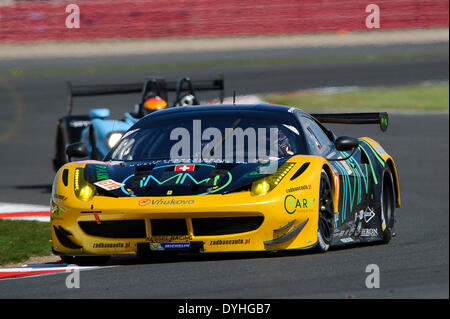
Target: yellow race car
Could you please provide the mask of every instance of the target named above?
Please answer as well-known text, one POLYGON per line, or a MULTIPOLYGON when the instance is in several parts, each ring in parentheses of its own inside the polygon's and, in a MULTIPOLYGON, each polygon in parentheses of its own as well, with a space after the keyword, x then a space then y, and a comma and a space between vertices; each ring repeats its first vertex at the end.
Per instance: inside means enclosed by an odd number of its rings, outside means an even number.
MULTIPOLYGON (((351 243, 375 241, 387 243, 392 237, 395 207, 401 207, 398 177, 394 161, 377 142, 369 138, 336 137, 323 123, 378 123, 384 131, 388 125, 386 113, 320 114, 309 114, 296 108, 266 104, 244 105, 186 106, 155 112, 145 117, 132 126, 102 161, 79 161, 69 162, 59 169, 54 179, 51 202, 52 251, 68 263, 81 263, 94 257, 96 262, 103 262, 113 255, 133 255, 146 256, 158 251, 207 253, 211 252, 270 251, 314 248, 323 252, 333 246, 351 243)), ((86 146, 81 143, 73 143, 65 149, 70 159, 82 158, 88 154, 86 146)))

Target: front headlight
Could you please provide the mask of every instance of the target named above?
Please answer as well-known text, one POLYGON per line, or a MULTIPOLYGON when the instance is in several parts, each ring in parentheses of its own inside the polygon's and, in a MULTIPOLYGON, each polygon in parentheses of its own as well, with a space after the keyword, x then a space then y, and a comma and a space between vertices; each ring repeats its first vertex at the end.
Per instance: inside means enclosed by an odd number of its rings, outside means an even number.
POLYGON ((94 185, 91 184, 84 179, 84 173, 83 175, 84 169, 82 168, 78 168, 75 170, 74 181, 74 188, 75 194, 79 200, 87 201, 91 200, 94 197, 96 189, 94 185))
POLYGON ((270 188, 270 184, 264 179, 262 179, 252 184, 251 193, 253 195, 263 195, 269 192, 270 188))
POLYGON ((109 149, 112 149, 119 141, 123 135, 123 133, 121 132, 112 132, 114 133, 110 133, 107 138, 107 145, 109 149))
POLYGON ((281 181, 296 164, 291 162, 286 162, 273 174, 262 179, 256 181, 252 184, 251 191, 251 195, 256 196, 261 195, 265 195, 277 186, 281 181))

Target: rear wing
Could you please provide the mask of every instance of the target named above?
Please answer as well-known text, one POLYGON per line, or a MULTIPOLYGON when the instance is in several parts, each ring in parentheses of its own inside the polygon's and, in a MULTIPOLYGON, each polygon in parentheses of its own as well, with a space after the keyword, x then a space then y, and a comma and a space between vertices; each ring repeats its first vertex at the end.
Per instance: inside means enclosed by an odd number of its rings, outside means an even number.
POLYGON ((352 124, 379 124, 381 130, 386 131, 388 127, 388 113, 384 112, 379 112, 375 113, 339 113, 309 114, 313 117, 322 123, 352 124))
POLYGON ((187 77, 182 78, 178 81, 169 81, 167 82, 163 79, 150 77, 143 83, 114 84, 86 85, 74 85, 69 81, 67 84, 67 111, 68 115, 71 115, 73 107, 73 97, 125 94, 142 93, 143 98, 149 89, 156 87, 165 92, 160 92, 167 100, 167 92, 176 92, 177 100, 184 89, 194 94, 194 91, 220 91, 220 100, 223 104, 224 94, 224 83, 223 76, 219 76, 218 78, 211 80, 191 80, 187 77))

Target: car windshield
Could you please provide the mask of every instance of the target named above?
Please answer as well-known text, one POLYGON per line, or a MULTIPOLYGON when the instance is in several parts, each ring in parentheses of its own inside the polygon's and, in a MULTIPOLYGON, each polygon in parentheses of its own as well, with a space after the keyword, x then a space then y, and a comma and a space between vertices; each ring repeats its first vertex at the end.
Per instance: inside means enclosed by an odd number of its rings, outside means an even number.
POLYGON ((147 119, 144 125, 137 125, 129 130, 105 159, 116 161, 155 161, 164 160, 184 162, 209 162, 226 162, 230 163, 243 162, 253 163, 268 160, 276 160, 303 152, 304 148, 301 144, 300 131, 294 121, 288 117, 278 121, 268 116, 262 116, 255 111, 250 114, 234 112, 214 113, 213 119, 211 112, 202 114, 190 112, 182 116, 156 117, 151 120, 147 119))

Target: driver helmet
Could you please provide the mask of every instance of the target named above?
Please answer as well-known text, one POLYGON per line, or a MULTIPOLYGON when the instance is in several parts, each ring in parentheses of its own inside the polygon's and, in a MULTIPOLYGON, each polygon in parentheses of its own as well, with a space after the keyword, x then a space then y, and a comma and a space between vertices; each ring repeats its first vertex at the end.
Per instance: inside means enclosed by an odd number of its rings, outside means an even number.
POLYGON ((189 106, 197 104, 195 96, 191 94, 186 94, 181 98, 177 104, 177 106, 189 106))
POLYGON ((279 149, 284 156, 291 155, 293 155, 294 154, 293 149, 288 137, 281 131, 279 131, 278 138, 278 145, 279 149))
POLYGON ((148 114, 149 113, 158 110, 163 109, 167 107, 167 103, 165 100, 158 96, 152 96, 148 98, 147 98, 144 103, 144 107, 148 114))

